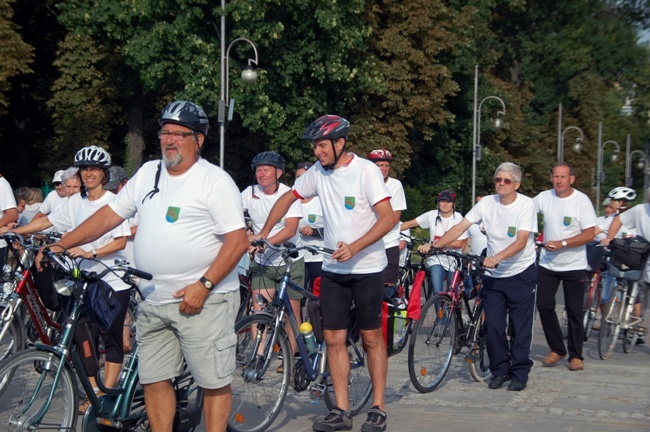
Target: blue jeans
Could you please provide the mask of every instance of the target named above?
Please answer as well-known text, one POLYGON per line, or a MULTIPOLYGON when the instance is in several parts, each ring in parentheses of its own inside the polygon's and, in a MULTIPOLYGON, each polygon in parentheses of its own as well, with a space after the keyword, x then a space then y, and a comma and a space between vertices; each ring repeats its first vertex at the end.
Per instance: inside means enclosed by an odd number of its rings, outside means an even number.
POLYGON ((610 275, 607 270, 601 273, 601 283, 602 287, 601 298, 601 304, 606 304, 609 300, 611 293, 613 289, 616 285, 616 278, 610 275))
POLYGON ((454 272, 446 271, 443 266, 437 264, 430 267, 430 271, 433 293, 438 293, 447 290, 448 285, 452 279, 454 272), (444 279, 446 272, 447 283, 446 285, 444 279))

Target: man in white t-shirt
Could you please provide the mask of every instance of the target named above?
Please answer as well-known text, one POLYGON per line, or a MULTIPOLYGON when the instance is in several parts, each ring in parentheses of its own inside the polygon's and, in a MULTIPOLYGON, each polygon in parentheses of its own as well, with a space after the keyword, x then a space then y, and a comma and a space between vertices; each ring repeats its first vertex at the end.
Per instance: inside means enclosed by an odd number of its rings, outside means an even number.
MULTIPOLYGON (((444 190, 438 194, 438 209, 430 211, 419 216, 415 219, 402 223, 400 228, 401 230, 413 228, 418 226, 430 230, 430 235, 431 243, 441 237, 450 229, 454 226, 460 223, 463 219, 462 215, 454 210, 457 195, 453 192, 448 190, 444 190)), ((456 264, 456 260, 448 256, 442 255, 433 255, 426 260, 430 270, 431 284, 433 293, 445 291, 445 275, 447 280, 447 285, 451 281, 456 264)), ((454 252, 463 253, 468 236, 465 230, 460 234, 459 238, 447 245, 448 249, 454 252)), ((418 249, 421 253, 426 253, 430 250, 431 244, 420 245, 418 249)), ((428 295, 432 295, 431 291, 428 295)))
POLYGON ((67 196, 62 177, 64 170, 60 170, 55 172, 52 182, 56 190, 50 192, 40 206, 38 211, 33 219, 38 219, 48 215, 67 200, 67 196))
POLYGON ((373 406, 361 428, 362 432, 382 431, 386 429, 385 390, 387 367, 387 352, 381 328, 383 289, 383 271, 387 262, 382 238, 396 224, 390 202, 390 195, 378 167, 369 161, 346 151, 347 137, 350 125, 346 119, 332 114, 318 117, 303 133, 302 138, 311 141, 318 162, 297 180, 292 191, 286 193, 277 201, 259 235, 262 239, 269 235, 273 226, 287 211, 296 200, 318 196, 321 202, 325 227, 325 247, 336 250, 331 256, 324 256, 320 298, 325 340, 328 347, 328 358, 337 406, 324 418, 315 422, 312 428, 316 431, 350 430, 352 426, 348 393, 350 365, 346 342, 350 308, 354 299, 358 327, 368 356, 368 366, 373 387, 373 406))
MULTIPOLYGON (((270 211, 277 200, 285 193, 292 189, 280 182, 280 178, 284 172, 286 166, 284 158, 276 152, 266 151, 258 154, 253 158, 251 166, 255 174, 256 183, 246 188, 241 194, 244 211, 247 211, 251 219, 254 233, 259 233, 267 219, 270 211)), ((268 301, 272 301, 286 267, 281 255, 270 249, 262 249, 258 251, 252 245, 248 251, 255 254, 249 266, 251 281, 251 289, 262 294, 268 301)), ((302 215, 301 203, 295 202, 284 217, 275 224, 268 237, 269 242, 273 244, 281 244, 288 242, 301 247, 298 225, 302 215)), ((304 251, 300 251, 291 266, 291 280, 299 286, 304 285, 304 251)), ((300 303, 301 295, 293 290, 288 290, 289 299, 298 325, 301 325, 300 314, 300 303)), ((291 346, 294 354, 298 350, 290 323, 286 321, 285 325, 291 346)), ((262 306, 253 301, 254 310, 261 310, 262 306)))
POLYGON ((161 112, 159 137, 162 159, 144 164, 109 205, 102 208, 85 222, 61 240, 60 245, 67 249, 74 245, 88 243, 138 212, 139 224, 134 246, 136 267, 153 275, 153 281, 141 280, 140 289, 145 297, 138 310, 137 332, 140 380, 143 385, 148 418, 153 431, 171 431, 176 410, 176 399, 171 379, 180 374, 184 357, 195 380, 204 390, 204 416, 207 430, 225 430, 231 405, 231 377, 235 367, 235 343, 234 323, 240 299, 237 264, 248 245, 239 190, 227 172, 199 157, 209 126, 207 114, 198 105, 185 101, 174 101, 161 112))
MULTIPOLYGON (((5 227, 9 224, 18 221, 18 214, 17 205, 13 191, 8 181, 4 177, 0 175, 0 227, 5 227)), ((7 256, 7 244, 4 239, 0 238, 0 268, 2 268, 6 262, 7 256)))
POLYGON ((511 380, 507 390, 520 391, 525 389, 533 363, 530 357, 537 276, 535 261, 534 234, 537 230, 537 218, 533 200, 518 193, 522 176, 521 168, 513 163, 505 162, 496 169, 494 178, 497 194, 484 197, 470 210, 462 221, 433 243, 433 247, 444 247, 451 243, 473 224, 484 224, 487 234, 487 256, 482 265, 493 270, 484 276, 481 294, 484 303, 487 332, 487 351, 493 377, 489 383, 489 389, 499 389, 506 381, 511 380), (509 342, 505 331, 511 325, 512 338, 509 342))
POLYGON ((384 273, 384 284, 396 286, 399 276, 399 264, 400 252, 399 248, 400 240, 400 220, 402 211, 407 209, 405 195, 402 183, 398 180, 389 176, 391 165, 393 158, 392 154, 386 149, 377 149, 369 152, 368 159, 376 164, 380 170, 391 196, 390 202, 392 207, 395 219, 395 224, 391 230, 383 238, 388 263, 384 273))
POLYGON ((553 185, 553 189, 541 192, 534 199, 538 212, 543 214, 545 246, 540 255, 537 305, 542 325, 550 351, 542 362, 543 366, 553 367, 569 353, 569 370, 578 371, 584 368, 582 350, 584 338, 583 315, 583 307, 587 264, 586 244, 594 239, 596 222, 596 214, 589 198, 583 193, 571 187, 575 180, 575 175, 572 165, 566 162, 560 162, 554 166, 550 179, 553 185), (565 346, 561 327, 557 317, 555 296, 561 281, 564 290, 565 308, 568 319, 568 329, 567 346, 565 346))

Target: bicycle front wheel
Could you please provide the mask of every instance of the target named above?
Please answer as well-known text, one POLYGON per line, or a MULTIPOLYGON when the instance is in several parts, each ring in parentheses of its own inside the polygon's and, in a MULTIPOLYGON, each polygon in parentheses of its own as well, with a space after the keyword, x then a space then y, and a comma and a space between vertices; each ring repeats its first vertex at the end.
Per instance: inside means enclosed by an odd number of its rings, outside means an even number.
MULTIPOLYGON (((348 333, 347 345, 350 364, 350 371, 348 387, 348 392, 350 407, 350 411, 352 416, 359 414, 369 399, 372 393, 372 384, 369 373, 366 354, 364 350, 362 341, 357 329, 350 329, 348 333)), ((326 390, 323 396, 325 404, 330 411, 336 407, 336 401, 334 389, 329 373, 326 379, 326 390)))
POLYGON ((447 296, 441 295, 434 295, 423 307, 420 320, 415 323, 409 344, 408 359, 409 376, 415 388, 422 393, 430 392, 436 389, 443 380, 449 368, 452 359, 456 338, 457 323, 453 313, 451 300, 447 296))
MULTIPOLYGON (((0 340, 0 364, 12 355, 24 348, 24 343, 21 330, 18 326, 23 324, 18 317, 16 317, 8 324, 4 324, 8 326, 5 333, 0 340)), ((2 395, 7 384, 11 379, 11 373, 9 373, 0 378, 0 395, 2 395)), ((2 310, 0 309, 0 314, 2 310)))
POLYGON ((599 332, 598 345, 599 357, 604 360, 608 359, 613 351, 620 331, 621 323, 621 317, 624 310, 621 299, 625 298, 624 294, 626 289, 623 285, 619 284, 613 292, 612 292, 606 307, 605 312, 601 320, 601 324, 599 332))
POLYGON ((20 431, 38 429, 74 430, 77 419, 78 404, 75 381, 69 367, 65 364, 57 376, 57 371, 62 360, 59 356, 51 352, 29 349, 20 352, 8 358, 0 369, 0 379, 11 374, 13 378, 7 383, 0 406, 0 431, 20 431))
POLYGON ((482 304, 476 309, 475 318, 476 323, 472 332, 471 339, 472 343, 470 352, 466 359, 470 364, 470 374, 477 382, 483 382, 491 377, 489 358, 487 352, 487 330, 485 322, 485 315, 482 304))
POLYGON ((263 314, 254 314, 246 317, 235 325, 237 335, 236 356, 236 367, 231 385, 232 389, 232 407, 228 420, 228 430, 232 432, 260 432, 268 428, 279 414, 285 399, 290 382, 293 355, 289 342, 283 329, 275 327, 273 318, 263 314), (275 332, 278 332, 275 344, 271 343, 275 332))

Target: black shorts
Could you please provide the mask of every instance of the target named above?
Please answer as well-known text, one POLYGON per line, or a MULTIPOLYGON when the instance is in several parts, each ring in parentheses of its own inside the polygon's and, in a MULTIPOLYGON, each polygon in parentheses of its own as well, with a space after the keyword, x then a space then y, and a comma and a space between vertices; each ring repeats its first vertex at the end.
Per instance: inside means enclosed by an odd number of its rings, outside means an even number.
POLYGON ((382 302, 384 293, 384 282, 383 272, 364 274, 339 274, 323 271, 321 282, 320 302, 324 328, 328 330, 342 330, 348 328, 350 310, 353 299, 356 309, 356 316, 359 329, 364 330, 373 330, 381 327, 382 302))
POLYGON ((383 273, 384 277, 384 283, 396 285, 398 283, 399 273, 399 259, 400 255, 399 246, 395 246, 386 249, 386 254, 388 263, 383 273))

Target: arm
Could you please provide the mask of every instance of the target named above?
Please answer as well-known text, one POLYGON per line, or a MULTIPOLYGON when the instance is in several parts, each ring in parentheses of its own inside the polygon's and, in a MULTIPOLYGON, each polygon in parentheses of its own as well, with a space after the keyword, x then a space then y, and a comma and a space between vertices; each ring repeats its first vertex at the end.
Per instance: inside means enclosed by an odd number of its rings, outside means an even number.
MULTIPOLYGON (((566 241, 567 245, 566 247, 575 247, 583 245, 590 242, 594 240, 595 232, 595 227, 587 228, 577 235, 569 238, 558 240, 550 240, 546 242, 545 249, 550 251, 559 250, 563 248, 562 241, 566 241)), ((612 225, 615 224, 613 220, 612 225)))
POLYGON ((416 227, 419 227, 419 225, 416 219, 414 219, 409 221, 403 222, 400 226, 400 231, 404 231, 404 230, 416 227))
POLYGON ((393 225, 400 223, 401 216, 402 212, 401 210, 395 210, 393 211, 394 219, 394 223, 393 225))
POLYGON ((267 239, 270 243, 275 244, 282 244, 286 241, 293 237, 297 231, 300 218, 294 217, 290 218, 285 218, 285 227, 273 236, 267 239))
POLYGON ((16 222, 18 218, 18 215, 17 208, 9 208, 11 209, 6 209, 2 218, 0 218, 0 227, 3 227, 12 222, 16 222))
POLYGON ((34 220, 42 218, 47 216, 46 214, 42 213, 40 212, 41 211, 37 212, 33 219, 34 220))
POLYGON ((503 250, 495 255, 494 256, 486 257, 483 263, 483 266, 489 268, 494 268, 500 262, 513 256, 518 253, 525 248, 530 232, 528 231, 522 231, 518 230, 517 236, 516 240, 503 250))
POLYGON ((389 232, 392 227, 395 223, 394 218, 393 211, 389 200, 383 200, 374 205, 374 210, 378 217, 377 222, 363 235, 349 245, 343 242, 338 241, 336 251, 332 254, 332 258, 342 262, 350 259, 360 251, 383 238, 385 234, 389 232))
POLYGON ((275 224, 277 224, 287 212, 291 206, 298 198, 294 195, 293 191, 288 191, 277 200, 270 212, 265 224, 259 233, 251 238, 251 241, 259 238, 266 239, 275 224))
POLYGON ((90 217, 59 241, 49 247, 59 246, 64 249, 68 249, 72 247, 92 242, 117 226, 125 220, 112 210, 107 204, 90 217))
POLYGON ((600 244, 605 245, 603 246, 608 246, 610 243, 615 237, 618 232, 622 226, 622 223, 620 219, 620 215, 616 215, 611 224, 609 228, 607 236, 605 239, 601 240, 600 244))
MULTIPOLYGON (((20 235, 25 235, 44 230, 52 226, 53 225, 47 217, 37 219, 33 219, 29 224, 19 227, 12 229, 12 233, 13 232, 20 235)), ((1 229, 0 232, 6 232, 6 229, 1 229)))
MULTIPOLYGON (((215 259, 203 275, 216 286, 228 275, 235 269, 239 261, 249 245, 249 243, 244 227, 243 228, 224 234, 224 242, 215 259)), ((180 312, 188 314, 198 314, 201 310, 205 301, 210 293, 199 281, 185 287, 174 294, 176 298, 183 297, 179 307, 180 312)))
MULTIPOLYGON (((469 228, 472 224, 468 219, 464 218, 460 223, 455 225, 448 230, 442 237, 436 240, 432 245, 437 248, 441 248, 452 245, 458 243, 457 239, 469 228)), ((457 248, 462 246, 451 246, 457 248)), ((466 240, 462 240, 463 243, 466 240)))
MULTIPOLYGON (((95 250, 96 258, 100 258, 114 253, 124 249, 126 245, 127 241, 127 237, 119 237, 114 239, 110 242, 100 248, 95 250)), ((93 254, 92 250, 88 251, 83 250, 81 247, 75 247, 69 250, 69 252, 72 256, 76 257, 85 258, 93 258, 93 254)))

